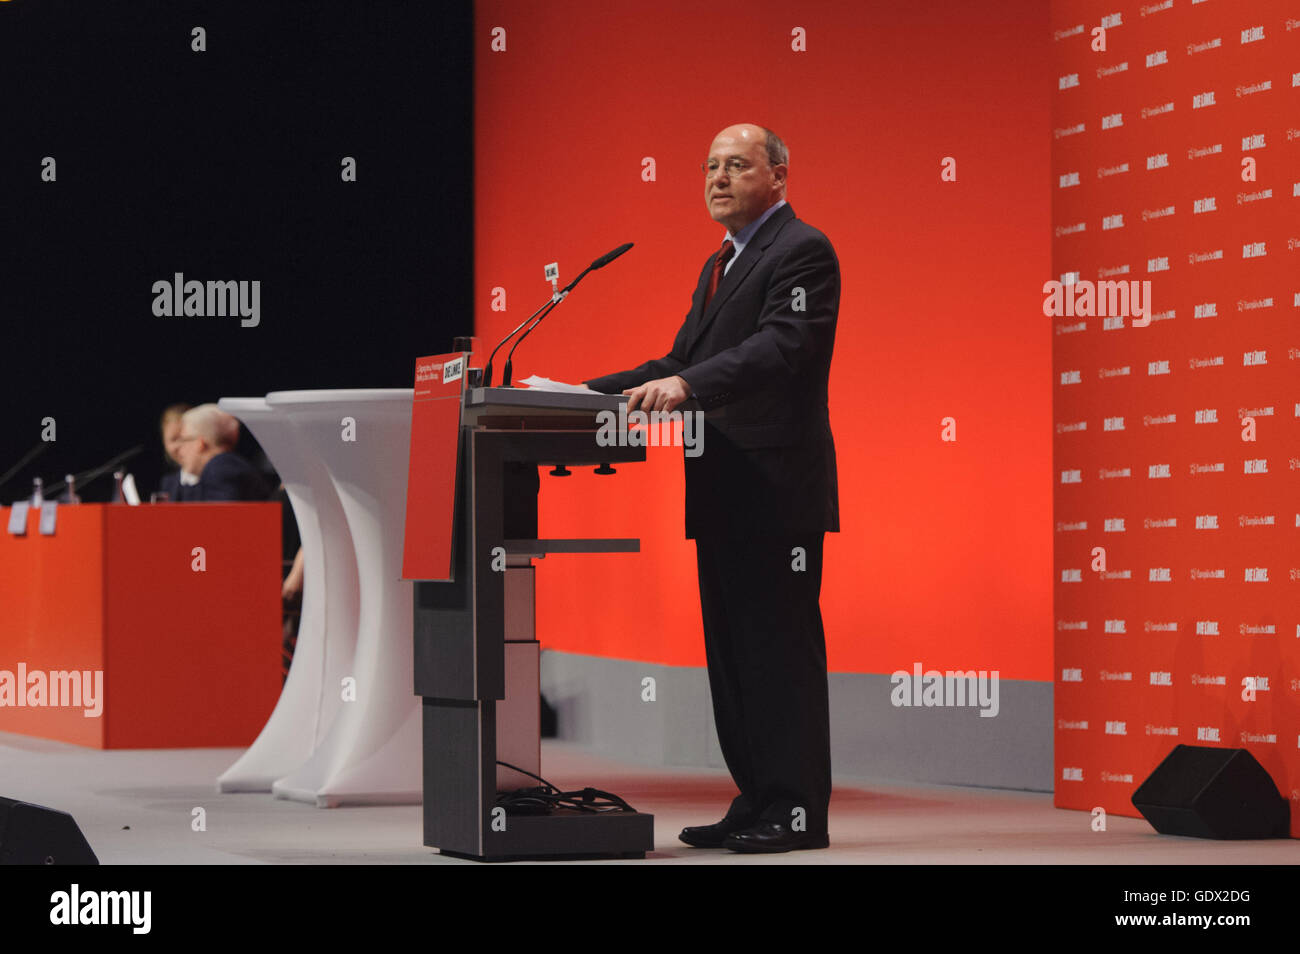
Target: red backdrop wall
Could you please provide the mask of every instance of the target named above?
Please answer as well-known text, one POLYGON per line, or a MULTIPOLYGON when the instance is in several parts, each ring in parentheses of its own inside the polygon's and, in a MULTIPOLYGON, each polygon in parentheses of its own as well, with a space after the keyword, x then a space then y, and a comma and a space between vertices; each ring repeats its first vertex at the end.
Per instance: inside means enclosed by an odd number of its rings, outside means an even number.
MULTIPOLYGON (((705 212, 700 164, 716 131, 737 121, 775 128, 791 148, 789 200, 798 215, 829 235, 842 263, 843 291, 831 384, 831 416, 839 459, 843 533, 828 535, 822 603, 832 670, 869 672, 928 667, 999 670, 1003 678, 1048 679, 1051 671, 1050 328, 1041 312, 1040 286, 1049 269, 1049 29, 1041 0, 1000 2, 791 4, 759 0, 731 10, 675 0, 643 4, 573 0, 541 4, 487 0, 476 7, 476 332, 488 348, 547 298, 543 264, 558 259, 563 283, 594 258, 626 240, 637 247, 583 284, 519 350, 515 378, 534 373, 572 382, 665 355, 684 317, 699 269, 724 234, 705 212), (943 157, 956 160, 957 181, 940 181, 943 157), (943 418, 956 418, 957 441, 940 440, 943 418), (796 27, 805 30, 806 51, 792 49, 796 27), (504 289, 505 311, 493 310, 495 289, 504 289), (643 180, 646 157, 654 160, 654 180, 643 180)), ((693 545, 683 537, 682 450, 650 448, 647 464, 621 468, 618 477, 543 478, 541 534, 640 536, 642 554, 547 558, 538 571, 538 631, 546 647, 669 664, 704 665, 693 545)))
MULTIPOLYGON (((1147 328, 1103 317, 1061 317, 1054 320, 1057 617, 1056 804, 1132 814, 1131 793, 1176 743, 1248 748, 1295 804, 1300 798, 1300 616, 1297 609, 1300 437, 1297 318, 1300 301, 1300 14, 1294 2, 1065 2, 1053 8, 1053 276, 1060 281, 1150 280, 1153 319, 1147 328), (1093 32, 1105 19, 1105 50, 1094 49, 1093 32)), ((1300 834, 1300 813, 1293 812, 1293 834, 1300 834)))

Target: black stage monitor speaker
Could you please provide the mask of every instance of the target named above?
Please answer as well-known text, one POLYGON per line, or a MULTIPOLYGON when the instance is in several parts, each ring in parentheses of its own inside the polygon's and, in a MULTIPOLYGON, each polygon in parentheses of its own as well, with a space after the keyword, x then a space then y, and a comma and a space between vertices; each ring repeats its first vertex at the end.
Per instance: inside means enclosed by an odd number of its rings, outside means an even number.
POLYGON ((98 865, 98 860, 72 817, 68 813, 0 796, 0 865, 98 865))
POLYGON ((1281 796, 1271 777, 1247 750, 1179 744, 1132 794, 1132 803, 1159 833, 1219 839, 1256 839, 1289 837, 1289 802, 1281 796))

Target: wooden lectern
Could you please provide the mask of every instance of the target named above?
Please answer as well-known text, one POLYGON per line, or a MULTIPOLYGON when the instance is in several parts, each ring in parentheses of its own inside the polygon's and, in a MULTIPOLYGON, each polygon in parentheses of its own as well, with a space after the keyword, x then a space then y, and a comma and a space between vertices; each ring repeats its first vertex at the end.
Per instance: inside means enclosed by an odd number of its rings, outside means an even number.
POLYGON ((537 534, 538 467, 597 466, 599 473, 615 473, 609 465, 646 460, 644 446, 600 446, 598 413, 615 412, 626 397, 465 386, 466 353, 419 358, 414 400, 403 577, 414 580, 414 683, 423 701, 423 790, 424 844, 450 854, 485 860, 571 856, 643 857, 653 846, 653 816, 635 812, 592 813, 564 810, 538 815, 509 814, 495 805, 497 792, 538 784, 527 776, 497 765, 499 760, 540 775, 538 646, 533 629, 533 559, 556 553, 636 552, 637 539, 538 540, 537 534))

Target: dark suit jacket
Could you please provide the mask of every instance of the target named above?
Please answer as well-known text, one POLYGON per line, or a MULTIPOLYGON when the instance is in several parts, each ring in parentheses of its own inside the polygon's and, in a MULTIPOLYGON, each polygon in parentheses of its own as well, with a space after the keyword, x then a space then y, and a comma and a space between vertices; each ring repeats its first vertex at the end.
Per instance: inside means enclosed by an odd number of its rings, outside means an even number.
POLYGON ((192 486, 178 485, 178 495, 175 499, 186 502, 254 501, 263 501, 267 499, 268 488, 262 478, 250 464, 234 452, 223 452, 210 459, 199 476, 199 483, 192 486))
POLYGON ((179 500, 180 480, 180 469, 173 469, 165 473, 162 477, 160 484, 159 492, 167 494, 169 502, 175 502, 179 500))
POLYGON ((702 306, 714 260, 711 255, 703 266, 685 322, 666 357, 586 382, 593 390, 615 394, 657 378, 681 375, 706 413, 703 453, 686 459, 686 535, 785 536, 839 529, 836 462, 828 409, 828 381, 840 295, 839 260, 825 234, 797 219, 789 204, 770 216, 723 277, 707 309, 702 306))

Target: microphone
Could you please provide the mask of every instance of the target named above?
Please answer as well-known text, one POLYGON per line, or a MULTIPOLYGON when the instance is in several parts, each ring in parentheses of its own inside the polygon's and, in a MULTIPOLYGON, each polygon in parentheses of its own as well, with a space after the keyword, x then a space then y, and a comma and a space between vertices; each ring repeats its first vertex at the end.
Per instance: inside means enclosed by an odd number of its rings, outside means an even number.
POLYGON ((625 243, 597 259, 589 266, 589 270, 596 270, 604 267, 620 256, 628 251, 633 247, 633 243, 625 243))
POLYGON ((533 324, 518 338, 508 353, 504 370, 502 387, 511 387, 512 361, 514 351, 527 335, 568 295, 568 288, 558 294, 544 309, 533 324))
MULTIPOLYGON (((493 365, 493 361, 497 352, 503 345, 542 311, 553 306, 558 299, 553 298, 522 322, 501 340, 491 353, 483 373, 483 387, 490 388, 491 384, 493 365)), ((508 386, 508 377, 505 385, 508 386)))
MULTIPOLYGON (((112 470, 120 464, 136 456, 144 450, 144 445, 137 445, 117 455, 102 465, 71 476, 73 482, 78 488, 82 488, 103 474, 112 470)), ((63 491, 68 485, 68 480, 46 488, 46 496, 51 497, 63 491)))
POLYGON ((15 464, 0 477, 0 487, 4 486, 30 462, 48 450, 51 442, 40 441, 15 464))
POLYGON ((574 279, 560 294, 567 295, 587 273, 604 267, 633 247, 633 243, 625 243, 595 260, 574 279))
POLYGON ((543 308, 535 321, 530 317, 529 321, 534 321, 516 341, 508 353, 503 378, 503 386, 510 386, 511 370, 513 353, 522 342, 541 322, 577 285, 589 272, 602 268, 628 251, 633 247, 633 243, 625 243, 596 259, 543 308))

